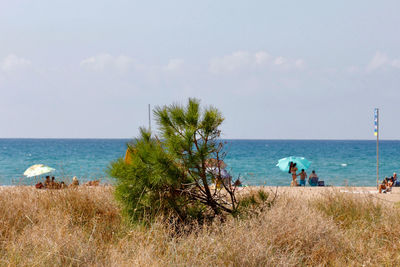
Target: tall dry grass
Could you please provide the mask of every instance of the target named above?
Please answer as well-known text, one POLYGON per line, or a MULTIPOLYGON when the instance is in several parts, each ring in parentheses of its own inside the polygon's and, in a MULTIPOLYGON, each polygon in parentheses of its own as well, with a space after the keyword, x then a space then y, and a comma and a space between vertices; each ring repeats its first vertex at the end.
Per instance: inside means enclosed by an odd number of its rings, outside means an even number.
POLYGON ((0 188, 0 266, 162 266, 166 265, 201 266, 335 266, 375 266, 380 265, 395 266, 400 264, 400 228, 399 223, 400 213, 397 207, 386 205, 364 197, 332 193, 310 199, 301 196, 279 195, 274 205, 249 214, 240 219, 228 219, 225 223, 218 222, 208 226, 199 227, 190 233, 176 234, 173 228, 160 219, 148 227, 128 225, 121 217, 119 209, 113 198, 111 187, 86 188, 59 190, 36 190, 30 187, 0 188))

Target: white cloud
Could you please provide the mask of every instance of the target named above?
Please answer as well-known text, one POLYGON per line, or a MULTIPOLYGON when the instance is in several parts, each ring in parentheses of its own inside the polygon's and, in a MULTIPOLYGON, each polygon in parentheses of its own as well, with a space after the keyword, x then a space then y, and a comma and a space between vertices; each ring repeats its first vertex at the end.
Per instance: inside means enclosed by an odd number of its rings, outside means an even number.
POLYGON ((294 64, 296 68, 297 68, 301 69, 305 67, 305 64, 303 59, 297 59, 294 64))
POLYGON ((391 68, 400 68, 400 59, 395 59, 391 58, 385 53, 378 51, 377 51, 366 66, 357 66, 351 65, 345 68, 344 70, 345 72, 350 74, 363 73, 371 73, 371 72, 383 69, 384 70, 388 70, 391 68))
POLYGON ((392 66, 396 68, 400 68, 400 59, 396 59, 392 61, 391 64, 392 66))
POLYGON ((238 51, 231 54, 210 60, 209 67, 209 71, 214 74, 223 73, 227 73, 239 70, 244 69, 270 68, 272 70, 276 70, 281 69, 285 70, 294 69, 303 69, 305 66, 304 60, 300 59, 289 59, 283 56, 279 56, 272 60, 270 54, 264 51, 260 51, 255 53, 251 53, 246 51, 238 51))
POLYGON ((210 63, 209 68, 210 72, 215 73, 227 72, 231 72, 241 68, 249 64, 250 62, 250 55, 248 52, 244 51, 238 51, 228 55, 227 55, 221 58, 216 58, 211 60, 210 63))
POLYGON ((123 72, 127 70, 132 62, 131 58, 123 55, 118 56, 114 56, 104 53, 106 54, 101 54, 87 58, 81 61, 80 63, 81 67, 83 67, 90 70, 97 71, 103 71, 107 69, 115 69, 115 70, 123 72))
POLYGON ((184 63, 184 60, 182 59, 170 59, 166 67, 165 66, 165 70, 170 71, 177 71, 181 69, 184 63))
POLYGON ((377 69, 383 66, 388 62, 388 58, 387 55, 378 51, 374 56, 367 66, 367 71, 372 71, 377 69))
POLYGON ((5 59, 0 62, 0 68, 4 71, 8 72, 15 71, 20 69, 24 69, 30 66, 31 66, 31 61, 21 57, 19 57, 13 54, 9 54, 5 59))
POLYGON ((367 72, 370 72, 378 69, 390 67, 396 68, 400 68, 400 59, 392 59, 386 54, 379 51, 377 52, 376 52, 374 56, 368 64, 366 68, 367 72))
POLYGON ((355 66, 350 66, 346 68, 345 71, 346 72, 350 74, 354 74, 359 72, 359 67, 355 66))
POLYGON ((274 62, 275 65, 282 65, 286 63, 287 62, 286 58, 279 56, 281 57, 277 57, 274 62))
POLYGON ((263 51, 258 51, 260 52, 255 53, 255 60, 256 64, 257 64, 261 65, 266 63, 270 59, 270 55, 267 53, 263 51))

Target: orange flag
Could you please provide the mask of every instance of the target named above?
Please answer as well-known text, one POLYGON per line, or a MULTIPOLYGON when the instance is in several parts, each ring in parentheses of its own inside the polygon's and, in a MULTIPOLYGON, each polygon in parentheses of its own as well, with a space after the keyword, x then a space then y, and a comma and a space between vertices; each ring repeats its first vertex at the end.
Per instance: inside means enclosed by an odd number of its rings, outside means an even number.
POLYGON ((125 163, 130 164, 132 161, 132 153, 129 148, 129 146, 126 151, 125 157, 124 159, 125 163))

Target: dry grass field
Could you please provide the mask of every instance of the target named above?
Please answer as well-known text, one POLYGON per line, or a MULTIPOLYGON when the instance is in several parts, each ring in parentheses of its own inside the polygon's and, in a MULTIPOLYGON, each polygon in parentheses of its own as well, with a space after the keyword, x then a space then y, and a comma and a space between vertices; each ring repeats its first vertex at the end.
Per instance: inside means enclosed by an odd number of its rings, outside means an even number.
POLYGON ((31 187, 0 188, 0 266, 259 266, 400 266, 400 209, 394 201, 383 201, 366 194, 351 194, 341 193, 337 190, 319 190, 317 194, 305 194, 309 191, 280 190, 274 206, 258 208, 240 219, 229 219, 224 223, 217 223, 204 227, 199 227, 190 233, 176 234, 169 225, 159 220, 149 227, 128 225, 121 216, 117 203, 113 199, 113 189, 110 185, 90 188, 83 186, 77 189, 55 190, 37 190, 31 187))

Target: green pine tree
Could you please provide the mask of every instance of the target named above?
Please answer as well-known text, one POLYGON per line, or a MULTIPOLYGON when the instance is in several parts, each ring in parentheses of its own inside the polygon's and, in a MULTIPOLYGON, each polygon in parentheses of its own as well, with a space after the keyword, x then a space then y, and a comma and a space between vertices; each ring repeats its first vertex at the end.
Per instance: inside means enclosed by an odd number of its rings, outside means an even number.
POLYGON ((174 104, 169 106, 158 107, 153 111, 158 127, 158 135, 154 135, 145 129, 140 128, 140 136, 128 144, 130 159, 128 163, 122 158, 112 163, 109 170, 110 175, 116 179, 116 198, 121 202, 125 212, 135 221, 150 221, 159 214, 175 216, 181 221, 212 219, 216 216, 235 212, 237 208, 237 202, 235 196, 235 190, 230 181, 220 182, 221 187, 217 187, 211 184, 222 180, 221 173, 224 156, 223 145, 219 139, 221 132, 219 128, 224 119, 219 111, 212 107, 201 109, 199 100, 189 98, 187 106, 174 104))

